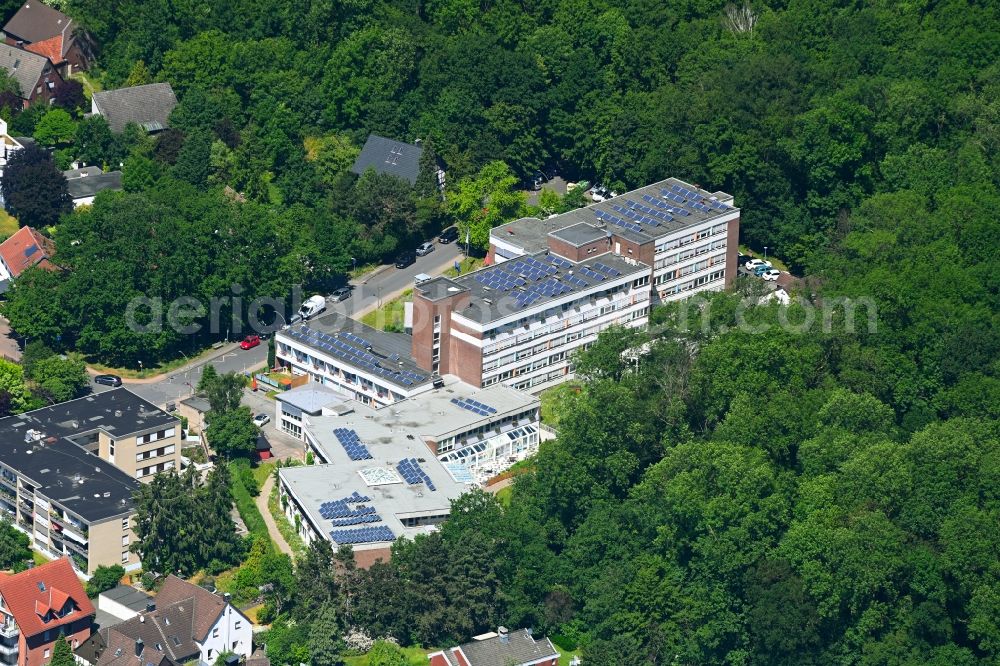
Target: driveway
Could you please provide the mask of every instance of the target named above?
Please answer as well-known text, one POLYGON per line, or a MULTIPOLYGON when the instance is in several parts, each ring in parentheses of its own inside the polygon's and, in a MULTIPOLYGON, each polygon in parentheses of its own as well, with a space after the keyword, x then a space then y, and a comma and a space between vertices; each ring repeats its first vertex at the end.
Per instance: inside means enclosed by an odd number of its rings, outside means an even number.
POLYGON ((0 357, 6 358, 15 362, 19 362, 21 357, 21 350, 19 344, 13 336, 8 320, 0 316, 0 357))

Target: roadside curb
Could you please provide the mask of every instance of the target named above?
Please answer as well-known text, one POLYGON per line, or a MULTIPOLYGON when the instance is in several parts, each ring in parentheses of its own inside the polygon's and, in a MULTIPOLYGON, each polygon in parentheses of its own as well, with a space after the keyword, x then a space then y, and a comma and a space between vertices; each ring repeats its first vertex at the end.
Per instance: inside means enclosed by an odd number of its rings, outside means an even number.
MULTIPOLYGON (((207 355, 203 357, 199 357, 186 364, 171 371, 148 377, 140 378, 123 378, 123 383, 134 384, 143 384, 156 383, 167 379, 171 376, 188 371, 203 364, 208 363, 226 354, 231 353, 239 348, 238 343, 229 343, 207 355)), ((106 371, 100 371, 88 365, 86 369, 89 374, 93 376, 110 373, 106 371)))

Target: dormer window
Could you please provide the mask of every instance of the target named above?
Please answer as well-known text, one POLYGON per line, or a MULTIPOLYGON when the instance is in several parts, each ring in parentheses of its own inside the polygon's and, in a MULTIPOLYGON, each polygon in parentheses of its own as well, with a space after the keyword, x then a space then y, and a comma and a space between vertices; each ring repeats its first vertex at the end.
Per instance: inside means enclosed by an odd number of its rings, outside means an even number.
POLYGON ((43 592, 47 591, 45 585, 43 581, 38 581, 37 584, 38 589, 42 592, 43 592))

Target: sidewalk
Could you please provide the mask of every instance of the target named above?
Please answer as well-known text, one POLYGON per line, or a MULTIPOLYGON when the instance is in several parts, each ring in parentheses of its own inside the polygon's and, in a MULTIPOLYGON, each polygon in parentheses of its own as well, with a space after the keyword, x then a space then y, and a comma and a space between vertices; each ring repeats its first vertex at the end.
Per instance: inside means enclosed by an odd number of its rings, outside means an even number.
POLYGON ((267 527, 272 540, 277 546, 281 552, 294 558, 294 553, 278 529, 274 519, 270 512, 268 505, 268 500, 274 484, 274 475, 268 475, 267 479, 261 488, 260 493, 255 499, 255 503, 262 516, 267 527))

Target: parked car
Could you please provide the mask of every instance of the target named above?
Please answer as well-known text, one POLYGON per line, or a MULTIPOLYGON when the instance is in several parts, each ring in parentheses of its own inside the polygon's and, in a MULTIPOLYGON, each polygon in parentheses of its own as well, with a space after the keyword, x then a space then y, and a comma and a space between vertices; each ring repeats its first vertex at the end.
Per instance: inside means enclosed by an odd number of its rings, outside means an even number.
POLYGON ((767 261, 759 259, 752 259, 743 265, 746 271, 753 273, 759 266, 765 266, 770 269, 773 265, 767 261))
POLYGON ((399 269, 405 268, 415 262, 415 254, 411 251, 407 251, 398 255, 395 260, 395 267, 399 269))
POLYGON ((596 202, 602 202, 610 198, 610 192, 602 185, 597 185, 591 190, 590 195, 591 199, 596 202))
POLYGON ((416 256, 426 256, 434 250, 434 245, 433 241, 428 241, 419 246, 416 250, 416 256))
POLYGON ((351 291, 350 287, 344 286, 333 291, 330 296, 330 300, 335 303, 343 301, 351 297, 351 291))
POLYGON ((265 425, 271 421, 270 417, 266 414, 261 413, 254 416, 252 420, 254 424, 259 428, 261 428, 265 425))
POLYGON ((320 295, 315 295, 308 298, 301 306, 298 314, 300 315, 303 320, 307 320, 325 310, 326 306, 326 299, 320 295))
POLYGON ((772 268, 765 271, 760 275, 764 280, 769 281, 776 281, 780 275, 780 271, 772 268))
POLYGON ((438 242, 442 244, 448 244, 459 239, 459 232, 457 228, 453 226, 442 231, 438 238, 438 242))
POLYGON ((773 269, 769 265, 765 264, 762 264, 754 268, 752 272, 755 276, 760 277, 766 272, 773 269))
POLYGON ((244 350, 248 350, 255 347, 260 345, 261 340, 259 335, 247 335, 240 343, 240 348, 244 350))
POLYGON ((122 380, 119 376, 111 374, 102 374, 94 377, 93 383, 113 387, 118 387, 122 385, 122 380))

